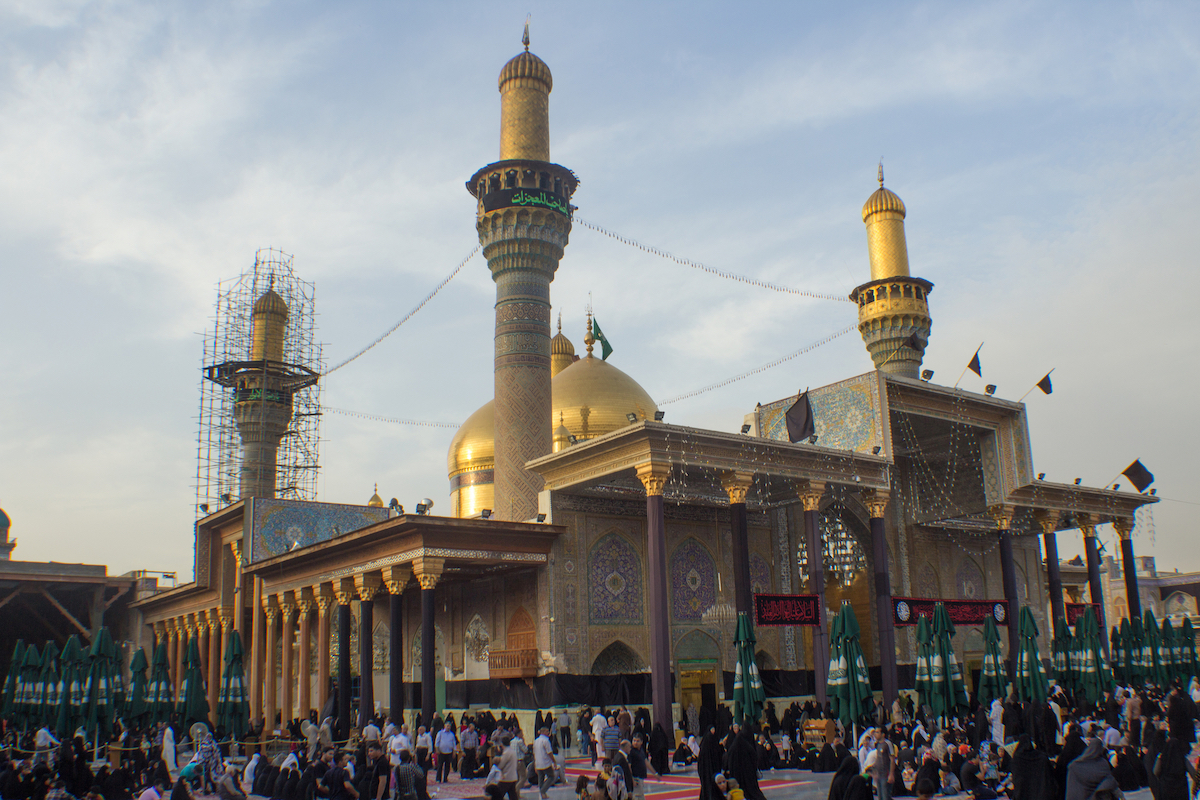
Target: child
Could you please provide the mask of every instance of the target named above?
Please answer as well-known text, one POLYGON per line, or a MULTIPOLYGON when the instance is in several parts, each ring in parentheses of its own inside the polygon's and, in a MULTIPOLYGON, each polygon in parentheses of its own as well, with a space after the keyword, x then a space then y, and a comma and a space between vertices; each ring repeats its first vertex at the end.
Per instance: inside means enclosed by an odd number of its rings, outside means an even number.
POLYGON ((726 784, 727 788, 726 793, 727 800, 744 800, 745 796, 744 791, 739 788, 737 780, 732 778, 726 778, 726 784))
POLYGON ((589 789, 590 785, 590 781, 587 775, 580 775, 577 779, 575 790, 577 800, 591 800, 591 794, 589 789))

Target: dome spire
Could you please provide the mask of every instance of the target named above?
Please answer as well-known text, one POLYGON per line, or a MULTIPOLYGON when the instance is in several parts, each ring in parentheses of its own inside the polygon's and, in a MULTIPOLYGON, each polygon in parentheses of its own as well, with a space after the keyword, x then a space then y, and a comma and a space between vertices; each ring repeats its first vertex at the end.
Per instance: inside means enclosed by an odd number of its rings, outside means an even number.
POLYGON ((527 16, 524 27, 524 31, 522 39, 522 43, 524 46, 525 52, 529 52, 530 42, 530 35, 529 31, 531 15, 527 14, 527 16))
POLYGON ((587 317, 585 337, 584 342, 586 346, 587 354, 588 359, 592 357, 593 346, 595 341, 592 331, 592 312, 590 302, 587 311, 587 317))
POLYGON ((882 158, 881 156, 878 166, 878 177, 879 187, 882 189, 884 186, 884 173, 882 163, 882 158))

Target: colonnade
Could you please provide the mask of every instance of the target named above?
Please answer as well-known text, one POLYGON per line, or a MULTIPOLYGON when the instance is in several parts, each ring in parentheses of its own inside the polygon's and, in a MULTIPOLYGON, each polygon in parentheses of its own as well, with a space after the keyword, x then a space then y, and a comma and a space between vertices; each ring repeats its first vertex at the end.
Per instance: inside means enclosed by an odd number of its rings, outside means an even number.
POLYGON ((192 641, 196 641, 202 671, 206 683, 208 704, 214 717, 219 695, 223 666, 223 658, 234 623, 232 609, 212 608, 170 618, 154 623, 153 627, 156 639, 155 648, 161 643, 166 642, 170 678, 174 693, 177 698, 185 679, 187 655, 192 641))

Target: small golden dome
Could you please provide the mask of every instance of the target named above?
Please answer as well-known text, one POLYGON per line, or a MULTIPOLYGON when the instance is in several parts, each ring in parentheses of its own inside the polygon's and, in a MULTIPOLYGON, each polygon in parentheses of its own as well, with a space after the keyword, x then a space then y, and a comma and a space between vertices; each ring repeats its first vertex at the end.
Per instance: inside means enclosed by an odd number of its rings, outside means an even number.
POLYGON ((562 355, 575 356, 575 349, 572 342, 561 332, 561 324, 560 322, 559 332, 551 339, 551 355, 562 355))
POLYGON ((253 315, 269 314, 282 317, 286 319, 289 314, 288 308, 282 297, 273 291, 273 289, 267 289, 269 290, 258 298, 253 307, 253 315))
POLYGON ((885 211, 897 212, 903 218, 907 213, 903 202, 894 192, 881 186, 868 199, 862 208, 862 216, 864 223, 873 214, 885 211))
POLYGON ((499 76, 498 85, 501 90, 507 81, 519 78, 526 78, 538 81, 544 84, 547 93, 552 92, 552 77, 550 69, 542 60, 526 50, 510 60, 503 68, 499 76))
POLYGON ((374 493, 367 503, 368 507, 383 507, 384 503, 378 492, 378 487, 375 483, 374 493))

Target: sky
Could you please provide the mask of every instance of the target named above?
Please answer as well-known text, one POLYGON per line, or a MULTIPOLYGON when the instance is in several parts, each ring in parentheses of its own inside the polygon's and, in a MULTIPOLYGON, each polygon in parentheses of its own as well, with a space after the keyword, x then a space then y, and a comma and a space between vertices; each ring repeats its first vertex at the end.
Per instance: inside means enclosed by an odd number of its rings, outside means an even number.
MULTIPOLYGON (((250 268, 259 247, 291 252, 297 274, 316 285, 318 338, 333 365, 388 330, 475 247, 474 207, 463 182, 498 155, 500 67, 519 50, 523 22, 531 14, 532 50, 552 67, 551 158, 579 174, 578 218, 719 270, 842 297, 870 277, 861 212, 882 157, 888 186, 904 199, 911 271, 935 283, 925 367, 951 386, 981 341, 982 379, 968 373, 961 386, 1016 400, 1053 367, 1054 394, 1027 397, 1035 470, 1054 480, 1104 486, 1137 457, 1155 474, 1160 503, 1134 545, 1163 569, 1200 570, 1193 518, 1200 507, 1193 421, 1197 390, 1197 210, 1200 206, 1200 5, 1184 3, 660 3, 119 2, 0 0, 0 503, 12 519, 18 559, 108 564, 111 573, 150 568, 190 575, 202 332, 211 326, 217 284, 250 268)), ((588 298, 616 351, 610 359, 660 402, 771 362, 855 323, 850 303, 797 297, 727 280, 636 250, 576 224, 551 297, 580 353, 588 298)), ((373 350, 323 381, 325 405, 388 417, 458 424, 491 397, 494 284, 478 255, 423 310, 373 350)), ((449 509, 446 455, 453 428, 397 425, 327 413, 321 421, 319 500, 363 504, 374 489, 411 507, 424 496, 449 509)), ((669 422, 734 431, 754 406, 872 369, 856 332, 737 383, 663 406, 669 422)), ((1078 535, 1059 536, 1064 558, 1083 550, 1078 535)))

